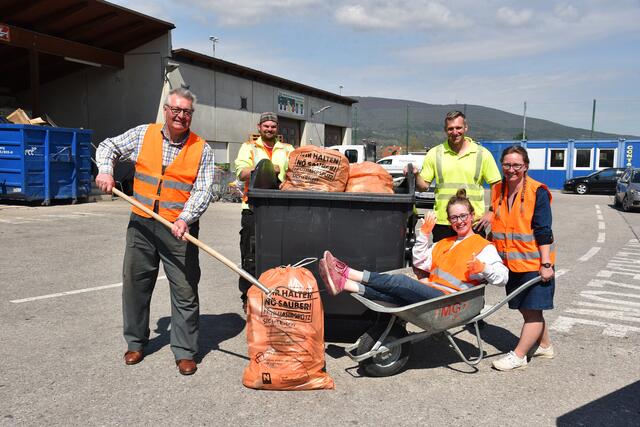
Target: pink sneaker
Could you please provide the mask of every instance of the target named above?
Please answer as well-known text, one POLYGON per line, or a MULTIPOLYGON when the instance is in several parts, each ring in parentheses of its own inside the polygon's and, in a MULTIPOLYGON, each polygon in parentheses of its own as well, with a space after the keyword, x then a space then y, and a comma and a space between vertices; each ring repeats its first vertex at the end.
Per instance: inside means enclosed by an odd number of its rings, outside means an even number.
POLYGON ((329 251, 325 251, 324 256, 319 265, 320 267, 321 276, 328 290, 331 295, 336 295, 344 290, 345 283, 347 279, 349 267, 343 262, 334 257, 329 251))

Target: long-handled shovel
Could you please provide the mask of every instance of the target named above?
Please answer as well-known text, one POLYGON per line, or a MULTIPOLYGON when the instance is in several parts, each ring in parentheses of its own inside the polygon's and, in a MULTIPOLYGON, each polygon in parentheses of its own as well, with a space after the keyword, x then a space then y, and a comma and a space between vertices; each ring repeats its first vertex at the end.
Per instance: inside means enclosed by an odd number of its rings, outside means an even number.
MULTIPOLYGON (((257 287, 268 296, 271 291, 250 274, 244 270, 236 266, 234 263, 224 256, 188 233, 184 233, 184 238, 218 260, 239 275, 244 278, 257 287)), ((113 194, 117 195, 138 208, 158 221, 170 229, 174 226, 172 223, 146 207, 135 199, 125 194, 121 191, 115 188, 112 189, 113 194)))

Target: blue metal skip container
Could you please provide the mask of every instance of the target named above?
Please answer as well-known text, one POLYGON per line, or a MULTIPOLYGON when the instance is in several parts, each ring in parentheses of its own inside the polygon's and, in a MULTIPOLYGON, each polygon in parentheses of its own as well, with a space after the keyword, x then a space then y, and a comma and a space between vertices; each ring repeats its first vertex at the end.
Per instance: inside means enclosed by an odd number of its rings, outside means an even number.
POLYGON ((0 199, 35 201, 42 200, 43 205, 47 205, 54 199, 70 199, 74 202, 81 198, 89 197, 91 189, 91 130, 30 125, 0 124, 0 199))

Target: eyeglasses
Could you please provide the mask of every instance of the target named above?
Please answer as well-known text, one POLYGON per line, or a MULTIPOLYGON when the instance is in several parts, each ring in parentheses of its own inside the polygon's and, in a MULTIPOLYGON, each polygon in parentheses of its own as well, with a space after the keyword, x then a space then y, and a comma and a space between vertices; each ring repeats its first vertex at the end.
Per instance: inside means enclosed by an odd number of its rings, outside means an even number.
POLYGON ((451 222, 449 223, 454 223, 459 221, 462 222, 466 221, 469 217, 470 215, 468 212, 467 214, 463 214, 459 215, 449 216, 448 219, 451 222))
POLYGON ((503 163, 502 166, 503 169, 508 170, 512 168, 513 169, 516 171, 520 171, 524 166, 524 164, 515 164, 503 163))
POLYGON ((177 116, 182 112, 186 117, 191 117, 193 114, 194 110, 192 109, 185 109, 177 107, 173 107, 165 104, 166 107, 171 111, 172 115, 177 116))

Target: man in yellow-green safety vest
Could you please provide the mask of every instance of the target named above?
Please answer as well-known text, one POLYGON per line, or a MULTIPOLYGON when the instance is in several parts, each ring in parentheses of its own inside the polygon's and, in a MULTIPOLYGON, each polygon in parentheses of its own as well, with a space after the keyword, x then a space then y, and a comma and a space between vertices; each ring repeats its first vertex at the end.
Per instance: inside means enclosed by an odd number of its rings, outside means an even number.
POLYGON ((475 221, 474 228, 478 231, 483 231, 491 222, 494 213, 485 209, 483 182, 493 185, 501 180, 500 172, 492 155, 489 151, 465 135, 468 129, 464 113, 457 111, 452 111, 446 114, 444 122, 444 129, 447 135, 447 140, 441 144, 429 150, 425 157, 421 172, 416 175, 416 191, 425 191, 435 179, 435 202, 434 209, 437 219, 432 236, 434 242, 457 234, 451 229, 447 214, 446 206, 450 198, 455 195, 458 189, 465 188, 467 196, 472 203, 475 213, 475 221))
MULTIPOLYGON (((240 242, 242 269, 255 276, 255 222, 252 211, 247 202, 247 193, 252 172, 260 160, 269 159, 273 163, 274 169, 280 182, 284 181, 285 176, 288 165, 289 154, 294 150, 293 146, 280 140, 278 136, 278 117, 276 113, 270 112, 265 112, 260 115, 258 124, 259 138, 243 143, 235 161, 235 170, 237 178, 244 183, 244 193, 242 203, 240 242)), ((247 292, 252 284, 241 276, 238 282, 244 309, 246 308, 247 292)))

